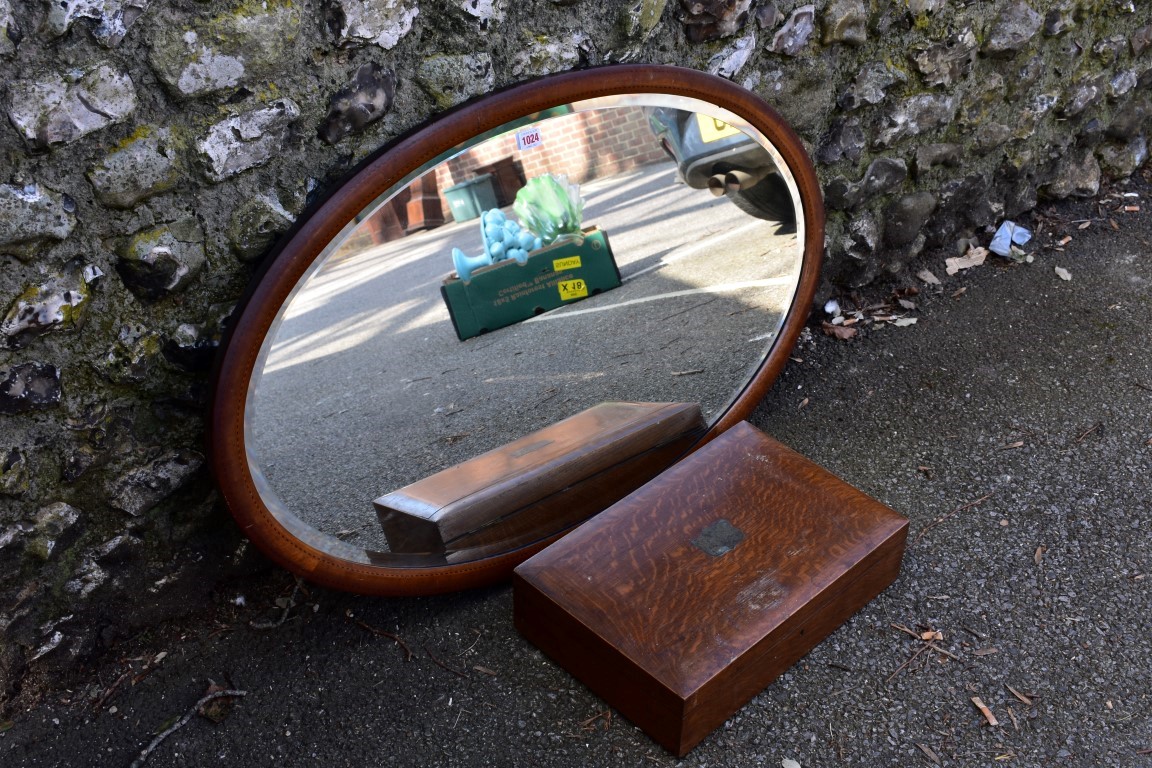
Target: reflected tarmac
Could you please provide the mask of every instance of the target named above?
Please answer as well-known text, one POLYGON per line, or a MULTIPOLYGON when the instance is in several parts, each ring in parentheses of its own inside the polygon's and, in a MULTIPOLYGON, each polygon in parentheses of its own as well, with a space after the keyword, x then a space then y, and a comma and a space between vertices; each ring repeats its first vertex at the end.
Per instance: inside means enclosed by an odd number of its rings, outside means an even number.
POLYGON ((457 338, 438 288, 451 268, 452 246, 471 254, 482 251, 479 221, 449 224, 325 263, 293 299, 276 334, 255 394, 249 430, 251 454, 284 504, 308 524, 358 546, 385 550, 372 499, 605 401, 699 402, 706 420, 721 412, 765 354, 796 287, 801 251, 797 234, 777 234, 775 224, 750 217, 728 201, 677 183, 674 166, 662 163, 584 185, 584 224, 606 231, 624 283, 620 287, 465 342, 457 338))

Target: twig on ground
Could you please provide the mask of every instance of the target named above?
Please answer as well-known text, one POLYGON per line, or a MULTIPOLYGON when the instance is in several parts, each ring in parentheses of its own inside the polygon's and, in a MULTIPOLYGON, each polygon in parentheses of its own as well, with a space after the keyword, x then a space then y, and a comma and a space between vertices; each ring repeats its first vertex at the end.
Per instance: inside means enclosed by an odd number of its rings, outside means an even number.
POLYGON ((1007 706, 1006 708, 1015 730, 1019 732, 1020 728, 1019 722, 1011 706, 1007 706))
POLYGON ((890 626, 895 629, 902 632, 906 633, 919 640, 921 638, 921 634, 903 625, 897 624, 891 624, 890 626))
POLYGON ((351 618, 351 614, 349 611, 346 615, 357 625, 377 635, 391 640, 401 647, 405 653, 405 661, 411 661, 414 655, 411 649, 404 640, 397 635, 372 626, 361 620, 351 618))
POLYGON ((935 629, 924 632, 918 632, 904 625, 892 623, 891 627, 915 638, 923 644, 912 656, 903 663, 886 679, 885 684, 889 682, 901 671, 907 667, 929 649, 960 662, 960 657, 938 645, 936 641, 943 639, 943 634, 935 629))
POLYGON ((94 705, 94 709, 98 710, 102 709, 104 705, 118 689, 120 685, 128 679, 132 675, 132 671, 130 670, 121 675, 112 685, 107 688, 99 698, 94 705))
POLYGON ((1103 425, 1103 422, 1098 422, 1082 433, 1073 441, 1073 445, 1081 443, 1084 439, 1097 430, 1103 425))
POLYGON ((961 512, 978 505, 982 503, 992 496, 995 492, 991 492, 969 503, 963 505, 931 522, 920 531, 913 542, 913 545, 917 544, 929 531, 950 519, 961 512))
POLYGON ((964 625, 961 625, 961 628, 974 636, 982 640, 985 640, 989 638, 989 636, 979 631, 964 625))
POLYGON ((940 758, 931 748, 924 744, 920 743, 916 743, 916 745, 934 765, 940 765, 941 763, 940 758))
POLYGON ((912 656, 903 663, 885 680, 885 684, 889 683, 900 672, 907 667, 931 647, 929 644, 925 644, 918 649, 912 656))
POLYGON ((929 642, 927 645, 931 648, 937 652, 942 654, 954 660, 959 661, 960 657, 946 650, 933 642, 929 642))
POLYGON ((1033 697, 1024 694, 1011 686, 1006 684, 1005 687, 1020 701, 1026 705, 1031 706, 1033 703, 1033 697))
POLYGON ((995 727, 999 725, 997 718, 985 704, 980 697, 972 697, 971 700, 974 705, 978 708, 985 718, 989 725, 995 727))
POLYGON ((463 656, 470 652, 479 642, 482 636, 482 632, 473 628, 472 630, 476 635, 476 637, 472 644, 466 649, 457 654, 459 656, 463 656))
POLYGON ((290 597, 284 602, 279 619, 273 622, 260 622, 253 620, 249 620, 249 626, 254 629, 261 630, 269 630, 277 628, 284 624, 288 617, 290 611, 296 604, 296 599, 303 587, 303 582, 301 578, 297 577, 296 582, 290 597))
POLYGON ((587 732, 595 730, 598 721, 603 721, 603 728, 605 731, 610 729, 612 720, 612 712, 609 708, 584 720, 581 724, 581 729, 587 732))
POLYGON ((470 677, 465 673, 453 668, 438 658, 424 645, 424 649, 431 660, 440 667, 462 678, 467 679, 470 677))
POLYGON ((130 768, 138 768, 144 764, 159 744, 176 731, 181 728, 203 707, 208 703, 216 699, 225 697, 234 698, 246 696, 248 691, 227 689, 207 694, 198 701, 178 720, 172 725, 156 736, 131 764, 130 768))

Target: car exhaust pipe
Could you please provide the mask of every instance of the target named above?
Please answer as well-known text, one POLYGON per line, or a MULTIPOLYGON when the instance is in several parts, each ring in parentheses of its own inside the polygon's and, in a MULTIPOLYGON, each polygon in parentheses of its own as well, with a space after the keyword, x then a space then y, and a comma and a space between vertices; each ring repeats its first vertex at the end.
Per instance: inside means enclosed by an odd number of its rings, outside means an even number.
POLYGON ((750 173, 743 171, 737 170, 726 173, 724 176, 724 182, 725 188, 728 193, 736 193, 747 189, 757 184, 767 175, 766 171, 758 171, 755 173, 750 173))
POLYGON ((758 169, 752 173, 740 170, 736 170, 714 175, 708 179, 708 188, 714 196, 719 197, 744 191, 758 183, 770 173, 772 169, 758 169))
POLYGON ((715 197, 722 197, 727 193, 726 178, 726 174, 716 174, 709 178, 708 183, 708 189, 715 197))

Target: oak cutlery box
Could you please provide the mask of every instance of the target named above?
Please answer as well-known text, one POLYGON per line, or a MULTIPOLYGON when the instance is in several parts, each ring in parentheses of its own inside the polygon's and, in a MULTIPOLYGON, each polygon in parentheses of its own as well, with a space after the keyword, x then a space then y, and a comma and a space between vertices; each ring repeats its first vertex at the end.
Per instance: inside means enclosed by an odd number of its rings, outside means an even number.
POLYGON ((909 523, 903 517, 744 422, 731 429, 516 569, 513 582, 514 622, 520 633, 668 750, 682 756, 892 582, 899 572, 909 523))
POLYGON ((444 553, 449 561, 473 559, 489 551, 502 552, 545 539, 578 524, 650 480, 685 453, 706 431, 698 403, 602 403, 376 499, 374 505, 391 552, 444 553))

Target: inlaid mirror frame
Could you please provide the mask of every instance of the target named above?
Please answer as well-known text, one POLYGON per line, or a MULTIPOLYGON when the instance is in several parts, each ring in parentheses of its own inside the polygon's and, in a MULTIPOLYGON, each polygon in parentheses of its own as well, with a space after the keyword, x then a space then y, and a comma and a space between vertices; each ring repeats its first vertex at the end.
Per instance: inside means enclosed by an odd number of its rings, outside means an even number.
POLYGON ((508 578, 515 566, 559 537, 563 531, 528 546, 472 562, 404 568, 341 555, 354 550, 315 530, 291 514, 273 514, 260 494, 260 470, 253 470, 245 439, 245 420, 250 380, 260 361, 261 349, 283 305, 316 262, 370 204, 427 165, 477 137, 558 106, 596 98, 636 94, 664 94, 701 100, 736 115, 762 134, 785 162, 795 183, 804 239, 796 291, 773 343, 758 368, 692 450, 749 416, 782 370, 808 316, 819 277, 824 241, 824 211, 818 180, 804 146, 783 118, 754 94, 726 80, 694 70, 654 65, 619 65, 561 74, 514 86, 457 107, 378 150, 300 218, 263 263, 232 316, 217 359, 209 426, 209 448, 216 478, 227 505, 243 534, 277 564, 319 585, 366 595, 399 596, 443 593, 492 584, 508 578))

